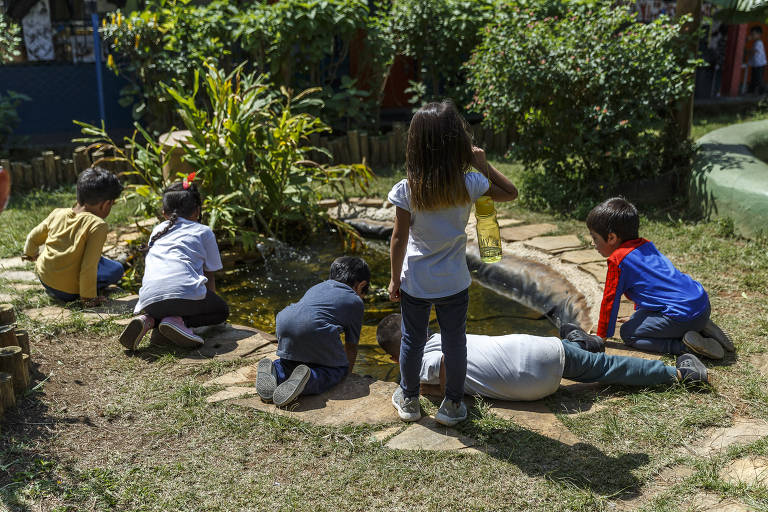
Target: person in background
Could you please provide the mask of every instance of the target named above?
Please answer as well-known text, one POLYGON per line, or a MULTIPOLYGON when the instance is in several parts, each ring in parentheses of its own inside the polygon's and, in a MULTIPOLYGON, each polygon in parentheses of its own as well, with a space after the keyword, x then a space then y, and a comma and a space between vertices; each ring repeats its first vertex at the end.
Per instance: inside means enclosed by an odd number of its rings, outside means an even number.
POLYGON ((766 63, 766 55, 764 45, 762 39, 762 27, 755 26, 750 29, 748 41, 754 41, 749 53, 748 64, 751 69, 748 93, 762 95, 764 92, 764 74, 766 63))

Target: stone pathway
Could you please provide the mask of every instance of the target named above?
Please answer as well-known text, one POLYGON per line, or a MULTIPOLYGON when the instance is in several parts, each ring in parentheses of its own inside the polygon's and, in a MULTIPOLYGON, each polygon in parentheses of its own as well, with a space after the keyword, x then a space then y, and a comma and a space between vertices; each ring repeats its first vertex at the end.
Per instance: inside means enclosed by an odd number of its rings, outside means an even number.
POLYGON ((761 420, 745 418, 736 418, 732 426, 713 429, 709 430, 707 435, 701 440, 686 446, 685 450, 691 454, 697 456, 708 456, 715 452, 724 450, 730 446, 738 444, 746 444, 754 442, 768 435, 768 422, 761 420))

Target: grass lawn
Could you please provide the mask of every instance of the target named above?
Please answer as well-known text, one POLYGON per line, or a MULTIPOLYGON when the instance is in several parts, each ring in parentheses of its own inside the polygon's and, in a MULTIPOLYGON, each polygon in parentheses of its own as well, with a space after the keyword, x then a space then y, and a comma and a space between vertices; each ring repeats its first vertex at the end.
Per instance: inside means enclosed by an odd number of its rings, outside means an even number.
MULTIPOLYGON (((481 403, 459 430, 494 449, 481 455, 391 450, 369 440, 373 427, 320 427, 223 403, 207 405, 204 398, 212 392, 200 383, 238 367, 238 363, 183 364, 174 353, 146 345, 133 358, 126 355, 115 339, 121 328, 110 321, 89 325, 77 316, 64 323, 42 325, 21 314, 19 323, 32 332, 36 385, 0 423, 0 510, 207 510, 235 511, 286 510, 571 510, 576 511, 615 510, 615 502, 643 494, 654 495, 640 504, 646 510, 692 510, 694 499, 706 493, 736 499, 752 510, 768 510, 768 486, 731 485, 718 476, 719 469, 729 461, 747 455, 768 456, 768 438, 710 456, 695 456, 683 448, 703 436, 707 427, 731 425, 735 416, 768 420, 768 378, 755 368, 764 359, 768 334, 768 241, 736 238, 725 222, 689 222, 681 211, 669 210, 643 217, 640 235, 650 239, 680 268, 702 282, 710 294, 714 319, 732 333, 738 351, 734 357, 709 366, 716 386, 709 391, 691 392, 679 387, 647 390, 612 388, 602 391, 592 412, 560 417, 580 442, 571 447, 488 413, 481 403), (658 486, 657 475, 667 467, 687 467, 687 473, 671 486, 658 486)), ((15 197, 1 219, 0 257, 19 253, 28 230, 54 207, 72 204, 72 190, 15 197)), ((527 220, 548 219, 570 233, 585 229, 580 221, 557 218, 511 206, 507 214, 527 220)), ((382 197, 403 173, 380 168, 371 192, 382 197)), ((130 205, 119 205, 108 219, 111 224, 130 223, 130 205)), ((28 291, 18 306, 47 302, 38 291, 28 291)), ((498 164, 513 179, 521 170, 513 164, 498 164)), ((552 406, 566 398, 560 390, 546 402, 552 406)), ((0 292, 7 291, 8 283, 0 282, 0 292)))

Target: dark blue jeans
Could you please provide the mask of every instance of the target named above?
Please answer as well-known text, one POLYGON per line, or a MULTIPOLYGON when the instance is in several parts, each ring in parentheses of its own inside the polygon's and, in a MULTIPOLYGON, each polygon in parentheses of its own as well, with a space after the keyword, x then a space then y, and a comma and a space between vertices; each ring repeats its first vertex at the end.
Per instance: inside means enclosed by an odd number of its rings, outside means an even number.
MULTIPOLYGON (((100 290, 112 284, 118 283, 122 278, 124 271, 123 265, 120 263, 102 256, 99 261, 97 271, 97 290, 100 290)), ((41 283, 44 287, 47 294, 59 300, 66 302, 72 302, 80 299, 79 294, 72 294, 54 289, 46 285, 41 279, 41 283)))
POLYGON ((665 365, 662 361, 623 356, 608 355, 604 353, 594 353, 583 350, 578 344, 566 340, 562 340, 565 353, 565 362, 562 377, 578 382, 640 386, 650 386, 673 383, 677 381, 677 371, 675 367, 665 365))
POLYGON ((641 350, 652 352, 679 355, 686 352, 686 348, 682 342, 682 338, 687 331, 701 331, 708 322, 710 315, 710 309, 708 306, 704 313, 690 320, 677 320, 669 318, 657 312, 641 309, 636 310, 629 320, 620 327, 620 335, 623 341, 628 345, 641 350))
POLYGON ((272 363, 275 370, 277 383, 280 384, 289 378, 295 368, 300 364, 304 364, 310 368, 310 376, 301 395, 313 395, 320 394, 330 389, 339 383, 348 373, 348 366, 334 367, 330 367, 279 358, 272 363))
POLYGON ((405 397, 418 397, 420 390, 420 374, 424 348, 428 337, 428 326, 431 307, 434 304, 441 331, 441 338, 446 374, 446 398, 456 402, 463 399, 467 365, 466 332, 466 321, 469 298, 468 289, 448 297, 431 299, 421 299, 410 296, 401 290, 402 334, 400 356, 401 386, 405 397))

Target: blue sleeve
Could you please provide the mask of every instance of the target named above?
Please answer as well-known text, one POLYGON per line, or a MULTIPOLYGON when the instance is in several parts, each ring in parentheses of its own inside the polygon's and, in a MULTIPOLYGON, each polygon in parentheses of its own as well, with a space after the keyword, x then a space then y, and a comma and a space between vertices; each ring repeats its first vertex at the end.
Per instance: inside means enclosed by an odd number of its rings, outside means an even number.
POLYGON ((359 342, 361 332, 364 309, 363 301, 356 296, 356 301, 348 307, 349 315, 344 326, 345 338, 345 343, 349 343, 357 345, 359 342))

